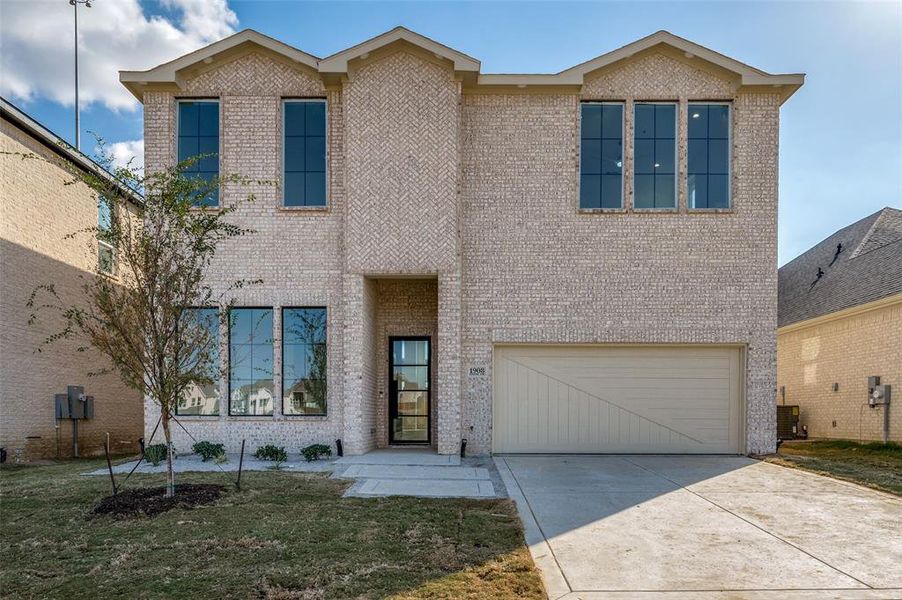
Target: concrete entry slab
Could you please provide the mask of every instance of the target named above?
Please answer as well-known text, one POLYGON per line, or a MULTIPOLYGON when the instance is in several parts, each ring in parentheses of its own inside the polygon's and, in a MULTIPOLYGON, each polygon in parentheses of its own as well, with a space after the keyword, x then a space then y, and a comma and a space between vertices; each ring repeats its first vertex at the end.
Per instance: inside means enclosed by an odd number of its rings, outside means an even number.
POLYGON ((631 456, 514 456, 495 457, 499 468, 523 518, 531 551, 543 573, 550 597, 611 598, 699 597, 704 598, 775 598, 779 597, 892 598, 901 585, 898 565, 902 563, 902 500, 850 484, 741 457, 631 456))
POLYGON ((358 480, 346 491, 345 496, 394 496, 483 498, 506 497, 505 487, 492 461, 477 457, 469 458, 462 465, 460 455, 439 455, 424 449, 404 449, 380 450, 361 456, 346 457, 335 462, 333 477, 358 480))
POLYGON ((459 455, 441 455, 430 449, 398 449, 392 448, 372 451, 362 455, 348 456, 340 458, 335 461, 337 465, 399 465, 422 466, 453 466, 460 465, 461 460, 459 455))
POLYGON ((433 480, 437 479, 452 480, 490 480, 488 469, 471 467, 439 466, 382 465, 352 465, 335 476, 341 478, 394 479, 433 480))
POLYGON ((351 495, 358 496, 391 496, 396 495, 422 497, 451 497, 474 498, 490 498, 495 497, 495 491, 491 481, 438 480, 380 479, 370 479, 363 482, 362 486, 351 495))

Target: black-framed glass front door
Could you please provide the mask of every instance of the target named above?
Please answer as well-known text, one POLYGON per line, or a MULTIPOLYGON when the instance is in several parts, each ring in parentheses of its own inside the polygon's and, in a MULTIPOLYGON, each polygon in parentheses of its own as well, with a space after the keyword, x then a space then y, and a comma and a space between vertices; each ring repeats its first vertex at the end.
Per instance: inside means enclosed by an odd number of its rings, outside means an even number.
POLYGON ((431 346, 429 337, 389 337, 389 443, 394 444, 429 444, 431 440, 430 428, 431 392, 430 372, 431 346))

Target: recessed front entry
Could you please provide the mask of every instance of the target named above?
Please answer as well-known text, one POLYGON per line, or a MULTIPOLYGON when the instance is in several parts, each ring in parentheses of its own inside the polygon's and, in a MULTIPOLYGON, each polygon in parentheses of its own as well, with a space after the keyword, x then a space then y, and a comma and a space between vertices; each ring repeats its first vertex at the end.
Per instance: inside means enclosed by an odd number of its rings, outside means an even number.
POLYGON ((431 401, 430 362, 431 358, 430 337, 391 337, 389 341, 389 354, 390 358, 389 375, 389 442, 393 444, 430 444, 430 421, 431 401))

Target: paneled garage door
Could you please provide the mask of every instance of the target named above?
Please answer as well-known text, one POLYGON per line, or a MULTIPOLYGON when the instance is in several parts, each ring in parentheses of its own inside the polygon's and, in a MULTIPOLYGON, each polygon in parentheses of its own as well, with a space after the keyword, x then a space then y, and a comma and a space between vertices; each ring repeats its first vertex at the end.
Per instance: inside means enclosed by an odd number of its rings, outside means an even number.
POLYGON ((740 349, 731 347, 695 346, 497 346, 494 353, 493 450, 500 453, 738 453, 742 452, 741 434, 740 349))

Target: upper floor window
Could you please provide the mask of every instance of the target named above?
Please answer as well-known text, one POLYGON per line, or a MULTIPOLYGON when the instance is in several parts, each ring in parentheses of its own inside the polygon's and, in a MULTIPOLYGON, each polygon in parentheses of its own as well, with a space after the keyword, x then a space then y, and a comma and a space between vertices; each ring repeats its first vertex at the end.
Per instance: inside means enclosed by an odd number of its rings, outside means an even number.
POLYGON ((730 158, 730 106, 725 104, 688 104, 688 200, 690 208, 730 208, 729 166, 730 158))
POLYGON ((271 308, 234 308, 230 311, 229 322, 229 380, 230 400, 229 411, 230 415, 264 416, 273 414, 273 312, 271 308))
POLYGON ((676 208, 676 105, 672 103, 637 103, 635 107, 634 162, 634 207, 639 209, 676 208))
POLYGON ((103 196, 98 196, 98 270, 102 273, 109 275, 116 275, 116 257, 115 248, 109 235, 113 226, 113 212, 114 208, 112 202, 107 198, 103 196))
POLYGON ((582 103, 581 108, 580 186, 580 209, 603 208, 622 208, 623 179, 622 175, 623 159, 623 108, 622 104, 604 103, 582 103))
MULTIPOLYGON (((215 100, 179 100, 178 105, 177 127, 178 133, 177 154, 179 162, 198 157, 198 160, 185 170, 185 176, 194 177, 210 182, 219 177, 219 103, 215 100)), ((194 206, 217 206, 219 202, 219 189, 213 189, 207 197, 198 199, 194 206)))
POLYGON ((192 382, 179 399, 176 408, 176 415, 191 415, 214 416, 219 414, 220 381, 219 364, 219 313, 217 308, 190 308, 185 311, 185 319, 198 329, 194 340, 198 346, 193 352, 188 365, 205 373, 209 381, 192 382))
POLYGON ((326 339, 326 308, 284 308, 282 315, 282 345, 283 415, 326 415, 326 374, 327 362, 326 339))
POLYGON ((284 205, 288 207, 305 206, 326 206, 326 100, 285 100, 283 111, 283 145, 284 149, 283 166, 283 189, 284 205))

